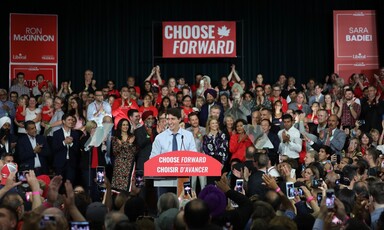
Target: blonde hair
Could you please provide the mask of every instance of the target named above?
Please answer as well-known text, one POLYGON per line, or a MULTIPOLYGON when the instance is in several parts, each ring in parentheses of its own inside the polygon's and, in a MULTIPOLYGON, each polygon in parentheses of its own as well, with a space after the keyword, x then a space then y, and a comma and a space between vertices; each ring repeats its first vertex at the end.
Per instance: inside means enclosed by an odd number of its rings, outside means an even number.
POLYGON ((92 129, 97 127, 97 123, 95 121, 91 120, 89 121, 87 121, 86 125, 85 123, 85 128, 86 132, 90 133, 92 129))
POLYGON ((211 130, 210 129, 210 122, 214 120, 216 120, 219 124, 219 118, 215 116, 209 116, 206 124, 206 131, 207 135, 211 130))

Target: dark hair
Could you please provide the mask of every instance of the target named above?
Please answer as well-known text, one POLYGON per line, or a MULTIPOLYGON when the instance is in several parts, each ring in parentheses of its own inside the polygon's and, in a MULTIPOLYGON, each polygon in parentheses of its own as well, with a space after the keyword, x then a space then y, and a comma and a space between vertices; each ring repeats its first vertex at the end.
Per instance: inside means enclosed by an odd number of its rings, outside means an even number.
POLYGON ((290 119, 288 120, 293 121, 293 117, 289 114, 284 114, 282 117, 283 120, 290 119))
POLYGON ((181 110, 178 108, 172 108, 168 110, 167 113, 168 114, 169 114, 176 117, 178 118, 176 119, 180 119, 181 117, 181 110))
POLYGON ((170 98, 168 96, 164 96, 166 97, 163 97, 159 106, 159 110, 167 110, 171 108, 170 98), (164 107, 164 104, 163 104, 165 100, 168 100, 169 101, 169 105, 166 107, 164 107))
POLYGON ((187 203, 184 209, 184 219, 187 226, 192 229, 192 228, 197 229, 205 227, 209 222, 210 218, 210 213, 208 205, 202 200, 200 199, 194 199, 187 203))
POLYGON ((242 125, 247 125, 248 124, 246 120, 242 119, 237 119, 234 124, 234 127, 236 127, 239 122, 240 124, 240 122, 244 124, 242 125))
POLYGON ((188 119, 191 120, 189 119, 193 116, 197 116, 199 119, 198 113, 196 112, 192 112, 188 114, 188 119))
POLYGON ((74 116, 70 115, 72 114, 66 113, 64 115, 63 113, 61 120, 63 121, 67 119, 67 118, 71 116, 72 117, 74 116))
POLYGON ((341 201, 342 201, 345 207, 345 212, 346 210, 347 214, 351 213, 352 210, 355 205, 355 201, 356 197, 355 191, 351 190, 347 188, 346 188, 339 190, 337 193, 337 198, 341 201))
POLYGON ((134 113, 138 113, 138 110, 136 109, 130 109, 128 112, 128 117, 131 117, 134 113))
MULTIPOLYGON (((183 95, 182 101, 183 101, 187 98, 193 99, 190 97, 192 96, 186 95, 184 97, 183 95)), ((179 92, 180 92, 180 91, 179 90, 179 92)))
POLYGON ((118 122, 117 127, 115 132, 115 136, 119 139, 122 140, 122 133, 121 131, 123 122, 126 121, 128 122, 128 134, 130 134, 131 126, 130 122, 126 119, 124 118, 122 119, 118 122))
POLYGON ((27 129, 29 125, 33 125, 31 124, 35 125, 35 122, 32 120, 27 120, 29 121, 25 121, 24 124, 25 129, 27 129))
POLYGON ((326 154, 332 155, 334 152, 330 147, 326 145, 323 145, 319 148, 321 149, 325 149, 323 150, 327 153, 326 154))
POLYGON ((14 219, 16 222, 17 224, 18 220, 18 215, 16 211, 16 210, 9 206, 8 205, 0 204, 0 209, 6 209, 9 213, 12 219, 14 219))
POLYGON ((268 123, 271 128, 272 124, 271 121, 268 119, 262 119, 261 122, 265 121, 268 122, 268 123))
POLYGON ((24 78, 25 74, 23 72, 18 72, 16 75, 17 78, 19 75, 22 75, 24 78))
POLYGON ((342 174, 344 177, 349 179, 349 181, 352 181, 353 179, 357 174, 357 167, 356 167, 352 165, 345 165, 342 171, 342 174))
MULTIPOLYGON (((83 120, 83 121, 87 121, 86 120, 83 113, 84 109, 83 108, 83 103, 81 99, 82 98, 76 97, 75 97, 70 100, 75 100, 78 106, 77 109, 77 111, 79 118, 83 120)), ((76 113, 76 109, 72 108, 68 113, 75 117, 76 113)))
POLYGON ((370 193, 374 199, 378 204, 384 204, 384 182, 380 182, 382 181, 374 183, 371 187, 370 185, 369 191, 370 189, 370 193))
POLYGON ((258 168, 262 168, 267 166, 269 161, 269 158, 267 154, 260 154, 258 160, 257 165, 258 163, 258 168))

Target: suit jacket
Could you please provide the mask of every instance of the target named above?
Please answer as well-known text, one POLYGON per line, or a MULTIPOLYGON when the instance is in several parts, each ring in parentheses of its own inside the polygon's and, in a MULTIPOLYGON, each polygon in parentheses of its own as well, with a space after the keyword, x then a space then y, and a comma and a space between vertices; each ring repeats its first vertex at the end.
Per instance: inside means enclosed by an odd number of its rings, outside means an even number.
POLYGON ((68 149, 66 145, 63 144, 64 139, 65 141, 64 133, 62 128, 61 128, 53 133, 52 144, 53 151, 54 157, 54 162, 53 164, 54 168, 64 168, 66 164, 67 160, 66 155, 67 157, 67 150, 69 150, 69 165, 74 168, 76 168, 78 159, 79 151, 79 136, 77 131, 71 130, 71 134, 70 135, 73 139, 73 145, 68 149))
MULTIPOLYGON (((331 141, 330 142, 330 146, 333 151, 337 154, 340 155, 343 148, 346 140, 346 136, 345 132, 341 130, 336 128, 333 134, 333 137, 331 141)), ((313 148, 318 151, 319 149, 318 145, 325 145, 328 137, 328 127, 325 131, 324 135, 324 139, 318 139, 318 141, 312 145, 313 148)))
MULTIPOLYGON (((17 137, 16 135, 10 134, 9 135, 7 139, 8 142, 7 145, 9 151, 8 152, 12 153, 13 151, 12 147, 11 149, 11 144, 13 143, 17 143, 18 138, 17 137)), ((0 154, 6 153, 7 152, 5 146, 0 143, 0 154)))
MULTIPOLYGON (((209 113, 209 107, 207 103, 205 103, 202 107, 200 112, 199 115, 199 125, 203 127, 206 127, 206 123, 208 119, 209 113)), ((214 102, 213 105, 219 105, 221 110, 220 116, 219 119, 220 124, 223 124, 224 115, 224 111, 225 112, 223 107, 220 103, 214 102)))
POLYGON ((147 132, 145 126, 140 127, 134 131, 135 139, 136 144, 139 148, 138 154, 136 155, 137 169, 144 170, 144 163, 149 159, 152 149, 152 143, 154 140, 154 131, 152 131, 153 138, 152 141, 150 137, 148 137, 147 132))
POLYGON ((32 145, 29 139, 28 135, 22 135, 18 140, 16 147, 16 158, 18 159, 20 166, 21 171, 22 170, 33 169, 35 168, 35 159, 36 155, 38 155, 41 165, 41 172, 43 173, 47 173, 48 171, 47 158, 51 155, 50 150, 47 141, 45 137, 41 135, 38 135, 34 138, 36 138, 36 144, 38 144, 42 145, 42 149, 40 153, 36 154, 33 150, 32 145))

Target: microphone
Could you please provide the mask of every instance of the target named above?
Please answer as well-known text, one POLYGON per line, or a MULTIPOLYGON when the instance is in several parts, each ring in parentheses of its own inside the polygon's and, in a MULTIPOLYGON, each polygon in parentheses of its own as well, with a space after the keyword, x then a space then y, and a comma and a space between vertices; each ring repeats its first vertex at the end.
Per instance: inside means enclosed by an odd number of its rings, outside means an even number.
POLYGON ((184 143, 184 135, 182 135, 181 138, 181 151, 183 148, 184 145, 184 150, 186 150, 184 143))

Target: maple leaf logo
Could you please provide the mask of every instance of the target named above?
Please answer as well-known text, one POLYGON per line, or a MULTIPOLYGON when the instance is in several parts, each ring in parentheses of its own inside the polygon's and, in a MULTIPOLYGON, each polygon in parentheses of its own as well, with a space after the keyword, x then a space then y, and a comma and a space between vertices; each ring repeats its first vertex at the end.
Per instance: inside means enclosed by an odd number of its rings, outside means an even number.
POLYGON ((230 28, 229 30, 225 25, 223 26, 218 28, 218 36, 219 34, 220 38, 223 38, 224 36, 228 37, 230 32, 230 28))

